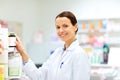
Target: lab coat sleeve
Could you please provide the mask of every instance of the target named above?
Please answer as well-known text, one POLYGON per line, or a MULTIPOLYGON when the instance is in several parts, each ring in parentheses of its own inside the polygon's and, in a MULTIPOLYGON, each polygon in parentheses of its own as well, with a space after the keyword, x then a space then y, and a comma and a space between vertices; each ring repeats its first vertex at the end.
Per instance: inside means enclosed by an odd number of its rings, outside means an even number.
MULTIPOLYGON (((47 80, 48 76, 47 78, 48 74, 47 76, 48 72, 48 69, 49 65, 53 58, 53 56, 54 58, 56 54, 55 53, 51 55, 47 61, 43 63, 42 67, 41 67, 38 69, 35 65, 31 59, 29 59, 27 63, 23 66, 23 70, 27 76, 31 78, 31 80, 47 80)), ((56 49, 56 52, 60 50, 58 49, 56 49)))
POLYGON ((41 67, 38 69, 33 62, 33 61, 29 59, 29 61, 23 66, 23 70, 28 77, 32 80, 47 80, 45 79, 46 77, 47 70, 44 66, 43 68, 41 67))
POLYGON ((88 59, 88 55, 87 57, 86 53, 82 52, 83 53, 75 53, 74 59, 73 62, 73 79, 71 80, 90 80, 90 64, 88 59))

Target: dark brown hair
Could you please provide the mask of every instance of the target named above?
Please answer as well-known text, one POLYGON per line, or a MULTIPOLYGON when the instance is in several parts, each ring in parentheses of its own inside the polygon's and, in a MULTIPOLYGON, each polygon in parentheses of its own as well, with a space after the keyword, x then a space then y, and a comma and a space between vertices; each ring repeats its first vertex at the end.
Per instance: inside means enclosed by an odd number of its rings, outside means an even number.
MULTIPOLYGON (((57 19, 59 17, 67 17, 71 22, 73 26, 77 24, 77 20, 75 16, 72 12, 68 11, 65 11, 61 12, 61 13, 57 15, 55 19, 57 19)), ((78 29, 77 29, 75 33, 77 33, 78 29)))

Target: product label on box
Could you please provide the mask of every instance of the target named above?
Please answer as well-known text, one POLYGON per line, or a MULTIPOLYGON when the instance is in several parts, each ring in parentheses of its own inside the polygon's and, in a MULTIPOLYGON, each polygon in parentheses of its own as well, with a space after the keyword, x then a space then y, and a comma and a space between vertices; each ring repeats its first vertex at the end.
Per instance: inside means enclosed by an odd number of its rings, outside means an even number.
POLYGON ((16 53, 11 55, 9 54, 8 67, 8 74, 9 76, 13 76, 17 77, 21 76, 22 68, 22 60, 20 56, 18 55, 16 54, 18 53, 16 53))
POLYGON ((19 67, 9 67, 8 70, 9 74, 8 72, 9 76, 18 76, 20 72, 19 69, 19 67))
POLYGON ((0 80, 4 80, 4 65, 0 65, 0 80))

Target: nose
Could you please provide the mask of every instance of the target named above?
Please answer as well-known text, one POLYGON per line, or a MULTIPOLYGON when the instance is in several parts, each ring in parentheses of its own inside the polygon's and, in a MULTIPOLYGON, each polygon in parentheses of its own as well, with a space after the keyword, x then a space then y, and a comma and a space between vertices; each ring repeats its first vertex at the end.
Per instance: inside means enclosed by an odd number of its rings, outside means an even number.
POLYGON ((61 28, 60 27, 59 32, 63 32, 64 30, 65 29, 61 28))

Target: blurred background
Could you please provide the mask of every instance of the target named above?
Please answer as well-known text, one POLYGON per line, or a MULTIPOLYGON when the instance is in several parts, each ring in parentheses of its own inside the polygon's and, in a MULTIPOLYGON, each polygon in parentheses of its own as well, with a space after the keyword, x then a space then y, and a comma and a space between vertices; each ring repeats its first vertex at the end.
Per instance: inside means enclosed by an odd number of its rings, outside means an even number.
POLYGON ((68 10, 73 12, 77 18, 78 20, 79 30, 77 36, 80 42, 80 45, 84 48, 90 59, 92 69, 91 70, 92 77, 91 80, 104 79, 113 80, 120 80, 118 75, 119 71, 119 66, 120 66, 119 62, 120 52, 120 11, 120 0, 68 0, 70 1, 62 0, 58 1, 58 0, 10 0, 0 0, 0 20, 6 23, 8 28, 9 28, 9 31, 15 32, 21 39, 27 51, 32 59, 35 63, 36 64, 41 65, 50 55, 54 50, 54 49, 63 44, 59 39, 56 34, 55 27, 55 23, 54 23, 56 15, 61 12, 65 10, 68 10))

